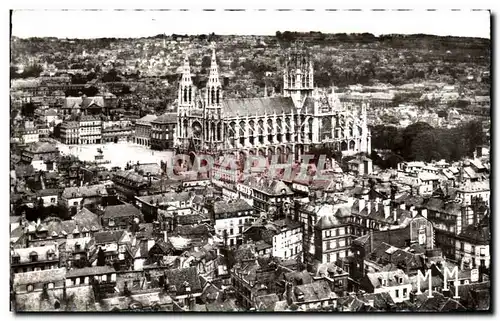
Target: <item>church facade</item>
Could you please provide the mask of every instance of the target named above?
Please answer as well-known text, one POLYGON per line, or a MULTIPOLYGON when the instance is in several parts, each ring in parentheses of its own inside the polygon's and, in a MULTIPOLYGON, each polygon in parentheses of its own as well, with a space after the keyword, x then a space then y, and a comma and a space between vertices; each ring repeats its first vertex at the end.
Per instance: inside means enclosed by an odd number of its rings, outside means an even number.
POLYGON ((199 89, 193 85, 189 61, 185 56, 178 92, 176 146, 179 152, 186 153, 191 152, 209 154, 231 153, 235 154, 240 153, 270 157, 277 155, 284 160, 293 154, 296 160, 312 146, 326 144, 345 154, 371 153, 371 135, 367 125, 367 103, 355 104, 341 103, 333 89, 326 92, 314 87, 314 74, 312 58, 304 50, 293 50, 288 53, 283 74, 283 91, 282 96, 229 99, 224 99, 224 93, 219 77, 219 70, 216 59, 215 50, 213 50, 209 75, 205 88, 199 89))

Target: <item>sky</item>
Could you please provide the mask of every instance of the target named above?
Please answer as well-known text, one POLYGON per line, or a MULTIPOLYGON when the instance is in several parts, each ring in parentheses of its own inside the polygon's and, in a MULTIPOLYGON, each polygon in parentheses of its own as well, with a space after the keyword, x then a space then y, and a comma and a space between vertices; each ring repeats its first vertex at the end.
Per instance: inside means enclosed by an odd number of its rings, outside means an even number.
POLYGON ((457 36, 490 38, 490 11, 474 11, 470 10, 454 11, 441 9, 434 11, 423 10, 401 11, 392 10, 384 11, 349 11, 345 10, 331 11, 323 10, 309 11, 301 10, 283 11, 271 10, 261 11, 254 9, 243 11, 230 11, 219 9, 208 11, 197 9, 188 11, 172 10, 168 11, 136 10, 65 10, 14 10, 12 14, 12 35, 23 38, 34 37, 83 38, 113 37, 122 38, 148 37, 160 34, 207 34, 213 32, 217 34, 264 35, 273 35, 278 31, 320 31, 326 33, 359 33, 368 32, 377 36, 381 34, 412 34, 419 33, 446 36, 457 36))

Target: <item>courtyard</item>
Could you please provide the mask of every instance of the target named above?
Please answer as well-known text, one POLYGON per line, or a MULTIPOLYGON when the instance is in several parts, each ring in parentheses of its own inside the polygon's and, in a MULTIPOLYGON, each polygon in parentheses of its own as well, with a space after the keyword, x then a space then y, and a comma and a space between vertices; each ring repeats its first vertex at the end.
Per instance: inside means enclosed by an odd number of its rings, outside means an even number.
POLYGON ((127 162, 136 163, 155 163, 160 164, 161 161, 167 162, 168 165, 173 155, 173 151, 160 151, 152 150, 145 146, 139 145, 129 142, 120 142, 116 143, 97 144, 81 145, 66 145, 58 142, 57 146, 62 155, 73 155, 84 161, 94 161, 99 148, 102 150, 103 160, 110 162, 102 165, 107 168, 111 168, 117 166, 124 169, 127 163, 127 162))

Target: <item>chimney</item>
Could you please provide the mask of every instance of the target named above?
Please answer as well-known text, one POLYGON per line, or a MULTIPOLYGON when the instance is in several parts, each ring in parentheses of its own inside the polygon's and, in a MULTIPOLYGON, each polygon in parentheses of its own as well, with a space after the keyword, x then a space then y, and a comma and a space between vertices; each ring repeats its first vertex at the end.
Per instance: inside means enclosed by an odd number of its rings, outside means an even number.
POLYGON ((373 229, 370 229, 369 233, 370 241, 370 254, 373 251, 374 247, 373 241, 374 243, 373 236, 373 229))
POLYGON ((286 296, 287 304, 289 305, 293 304, 292 291, 292 284, 289 282, 287 282, 286 285, 286 296))
POLYGON ((379 208, 379 201, 377 198, 375 201, 375 212, 378 212, 379 208))
POLYGON ((387 219, 389 218, 390 214, 390 209, 391 211, 390 205, 384 205, 384 218, 387 219))
POLYGON ((37 219, 36 225, 37 227, 41 225, 41 219, 39 216, 37 219))
POLYGON ((411 291, 409 295, 409 298, 411 303, 415 303, 416 294, 412 291, 411 291))
POLYGON ((397 222, 397 210, 395 207, 393 210, 393 218, 394 222, 397 222))
POLYGON ((359 212, 361 212, 365 207, 365 200, 363 199, 359 199, 359 212))
POLYGON ((391 184, 391 201, 394 201, 395 200, 395 196, 397 189, 396 185, 391 184))
POLYGON ((167 242, 168 240, 167 236, 167 232, 165 229, 163 232, 164 238, 164 242, 167 242))

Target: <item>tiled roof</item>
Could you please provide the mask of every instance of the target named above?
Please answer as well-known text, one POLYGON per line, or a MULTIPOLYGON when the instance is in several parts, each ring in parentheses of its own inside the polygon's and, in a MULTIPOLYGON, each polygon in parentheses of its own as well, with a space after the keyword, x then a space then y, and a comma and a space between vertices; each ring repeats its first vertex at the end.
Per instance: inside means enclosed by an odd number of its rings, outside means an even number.
POLYGON ((228 99, 222 100, 222 106, 223 112, 226 117, 236 117, 257 115, 262 116, 266 114, 270 115, 277 114, 289 114, 296 111, 291 97, 266 97, 262 98, 248 98, 228 99))
POLYGON ((74 109, 83 108, 88 108, 96 104, 99 108, 104 106, 104 98, 102 97, 66 97, 64 104, 62 108, 76 108, 74 109))
POLYGON ((107 190, 104 184, 97 184, 95 185, 84 186, 78 187, 69 187, 65 188, 62 194, 62 197, 66 199, 85 197, 106 196, 107 194, 107 190))
MULTIPOLYGON (((294 293, 296 299, 299 294, 304 294, 304 302, 315 301, 320 301, 330 299, 334 299, 338 297, 334 292, 332 292, 326 280, 321 280, 308 284, 300 285, 295 288, 294 293)), ((296 302, 299 300, 295 299, 294 301, 296 302)))
POLYGON ((237 200, 223 201, 218 201, 214 202, 213 209, 214 207, 214 211, 216 214, 223 213, 231 213, 243 211, 248 211, 253 210, 253 207, 246 202, 245 200, 241 199, 235 199, 237 200))
POLYGON ((87 267, 76 269, 72 269, 67 271, 66 276, 67 278, 85 276, 90 276, 99 275, 116 272, 114 268, 109 266, 96 266, 94 267, 87 267))
POLYGON ((465 239, 473 244, 483 244, 485 245, 490 243, 491 236, 490 227, 489 225, 478 226, 472 225, 468 225, 459 236, 459 238, 464 239, 465 239))
POLYGON ((102 244, 114 242, 118 242, 122 237, 125 232, 124 230, 120 230, 116 231, 106 231, 98 232, 94 234, 94 237, 97 244, 102 244))
POLYGON ((44 189, 36 191, 37 196, 42 197, 47 196, 58 195, 60 190, 58 189, 44 189))
POLYGON ((367 273, 366 275, 373 287, 375 289, 383 287, 382 280, 386 280, 386 287, 397 286, 403 284, 409 284, 409 279, 407 275, 403 271, 398 269, 399 270, 391 271, 379 272, 367 273), (399 282, 399 278, 402 278, 402 283, 399 282))
POLYGON ((14 286, 21 285, 33 284, 42 283, 48 283, 57 281, 64 280, 66 275, 66 268, 59 268, 57 269, 52 269, 39 271, 35 271, 22 273, 18 273, 14 274, 14 280, 13 282, 14 286))
POLYGON ((163 124, 176 124, 177 122, 177 114, 175 113, 166 113, 162 115, 151 121, 151 123, 156 124, 154 123, 163 124))
POLYGON ((97 231, 101 229, 101 226, 99 216, 91 211, 84 207, 85 208, 83 208, 77 212, 77 214, 72 217, 72 220, 75 221, 78 226, 82 228, 86 228, 90 230, 91 231, 97 231))
POLYGON ((181 295, 186 293, 186 286, 190 287, 190 293, 194 293, 202 291, 201 283, 196 267, 190 267, 188 268, 169 270, 166 271, 166 282, 168 281, 169 286, 175 286, 177 295, 181 295))
POLYGON ((147 125, 148 125, 153 121, 157 119, 157 116, 155 115, 149 114, 145 116, 137 120, 136 119, 136 124, 147 125))
POLYGON ((274 311, 274 307, 277 301, 278 302, 279 301, 279 297, 276 293, 272 293, 270 294, 262 295, 255 298, 255 303, 257 310, 262 311, 274 311))
POLYGON ((120 204, 122 205, 118 205, 108 206, 106 207, 104 213, 103 218, 113 218, 124 217, 133 216, 137 217, 141 215, 141 211, 131 204, 120 204))
POLYGON ((263 177, 256 177, 252 176, 247 179, 242 183, 245 185, 251 187, 256 190, 263 192, 269 195, 287 195, 292 194, 292 190, 282 181, 274 179, 263 177))
POLYGON ((153 205, 157 204, 162 205, 175 202, 183 202, 187 201, 191 198, 191 194, 188 192, 183 192, 179 193, 175 192, 172 192, 168 193, 164 193, 160 194, 152 195, 138 197, 136 198, 142 202, 153 205))
POLYGON ((30 146, 28 150, 34 154, 47 153, 59 152, 58 148, 55 145, 48 142, 36 142, 30 146))
POLYGON ((137 185, 143 185, 148 183, 148 180, 141 175, 138 174, 133 171, 119 171, 114 174, 113 180, 121 178, 131 182, 137 185))
POLYGON ((11 256, 18 256, 20 260, 18 261, 21 263, 26 263, 31 262, 30 256, 33 254, 37 254, 37 261, 44 261, 49 260, 48 255, 50 253, 55 254, 54 259, 58 259, 58 250, 57 245, 55 242, 53 245, 49 245, 37 247, 22 248, 14 249, 11 254, 11 256))

